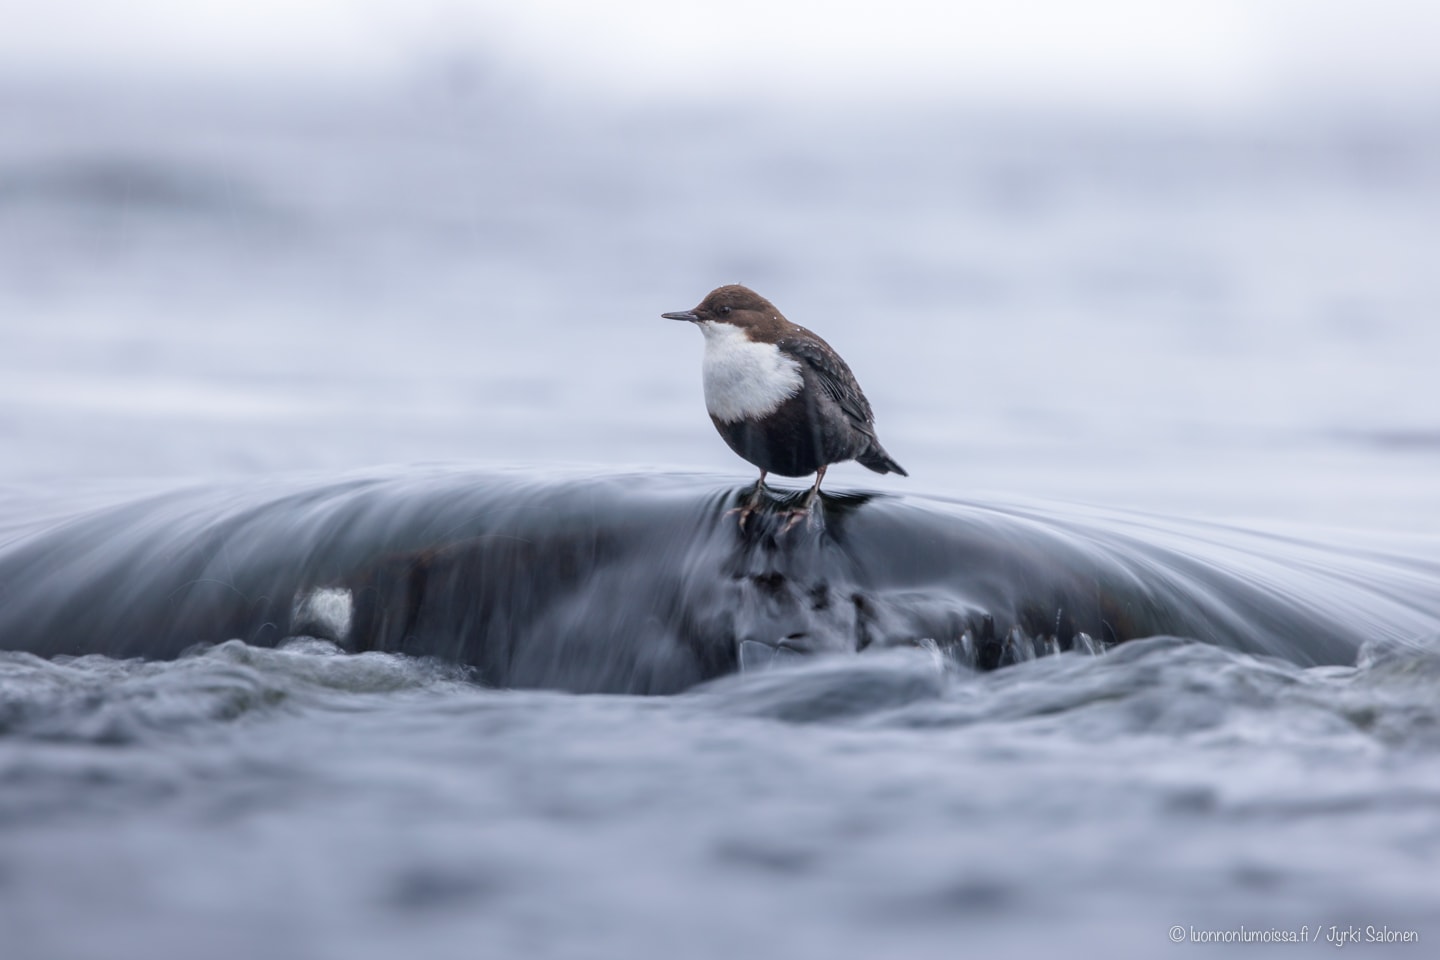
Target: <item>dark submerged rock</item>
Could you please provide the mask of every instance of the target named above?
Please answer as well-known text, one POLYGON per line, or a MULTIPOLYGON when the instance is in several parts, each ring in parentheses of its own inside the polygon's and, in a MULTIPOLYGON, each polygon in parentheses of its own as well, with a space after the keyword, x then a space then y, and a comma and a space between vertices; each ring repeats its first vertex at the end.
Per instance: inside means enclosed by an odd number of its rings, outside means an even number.
POLYGON ((810 522, 783 530, 802 493, 768 497, 743 531, 730 511, 751 490, 691 477, 625 477, 556 481, 454 470, 264 492, 196 491, 98 511, 0 547, 0 647, 48 655, 100 653, 115 657, 171 658, 194 646, 233 639, 269 646, 297 633, 325 636, 350 651, 392 651, 473 665, 484 684, 590 691, 670 693, 727 673, 800 656, 929 643, 980 669, 1076 648, 1095 650, 1141 636, 1176 635, 1303 663, 1351 663, 1370 626, 1336 620, 1303 593, 1292 596, 1177 551, 1099 527, 978 505, 856 494, 824 494, 810 522))

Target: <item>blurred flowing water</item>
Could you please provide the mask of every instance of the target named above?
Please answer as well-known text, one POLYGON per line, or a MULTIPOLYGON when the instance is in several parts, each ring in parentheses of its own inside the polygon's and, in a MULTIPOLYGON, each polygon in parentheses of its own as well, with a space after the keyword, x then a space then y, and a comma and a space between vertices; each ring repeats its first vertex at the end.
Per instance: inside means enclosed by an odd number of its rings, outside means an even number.
POLYGON ((7 956, 952 956, 958 952, 1151 956, 1168 948, 1171 927, 1325 932, 1332 926, 1418 931, 1423 945, 1360 943, 1351 952, 1417 952, 1440 936, 1434 864, 1440 852, 1440 405, 1433 370, 1440 347, 1440 125, 1427 116, 1085 117, 962 110, 692 111, 540 101, 459 74, 396 90, 338 94, 7 87, 0 91, 0 830, 0 922, 7 956), (727 513, 751 478, 705 423, 695 331, 657 318, 735 280, 755 287, 846 355, 876 408, 880 434, 912 480, 836 467, 813 525, 740 531, 727 513))

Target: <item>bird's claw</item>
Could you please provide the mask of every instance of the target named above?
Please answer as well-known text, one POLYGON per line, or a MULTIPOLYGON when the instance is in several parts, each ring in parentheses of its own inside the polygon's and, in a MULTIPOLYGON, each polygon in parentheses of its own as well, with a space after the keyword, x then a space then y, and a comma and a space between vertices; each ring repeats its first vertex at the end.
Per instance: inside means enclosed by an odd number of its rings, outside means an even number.
POLYGON ((728 517, 733 514, 739 514, 739 527, 742 532, 744 531, 748 520, 758 509, 757 505, 752 502, 741 507, 736 507, 726 511, 724 515, 728 517))
MULTIPOLYGON (((798 525, 803 520, 808 521, 809 525, 813 525, 814 515, 812 505, 784 511, 780 514, 788 518, 777 534, 783 535, 798 525)), ((742 532, 746 531, 746 526, 750 518, 760 511, 758 505, 752 504, 728 509, 723 516, 739 514, 739 527, 742 532)))
POLYGON ((789 518, 779 532, 783 535, 800 523, 802 519, 807 521, 807 527, 813 525, 813 510, 811 505, 808 504, 801 508, 797 508, 787 511, 789 518))

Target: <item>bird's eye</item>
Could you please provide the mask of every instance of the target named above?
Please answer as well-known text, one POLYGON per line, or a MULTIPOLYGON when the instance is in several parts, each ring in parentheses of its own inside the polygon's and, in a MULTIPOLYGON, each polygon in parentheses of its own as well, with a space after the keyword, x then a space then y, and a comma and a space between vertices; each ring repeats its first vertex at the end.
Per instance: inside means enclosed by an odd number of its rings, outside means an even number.
POLYGON ((723 305, 718 308, 717 313, 722 316, 729 315, 732 309, 729 305, 723 305))

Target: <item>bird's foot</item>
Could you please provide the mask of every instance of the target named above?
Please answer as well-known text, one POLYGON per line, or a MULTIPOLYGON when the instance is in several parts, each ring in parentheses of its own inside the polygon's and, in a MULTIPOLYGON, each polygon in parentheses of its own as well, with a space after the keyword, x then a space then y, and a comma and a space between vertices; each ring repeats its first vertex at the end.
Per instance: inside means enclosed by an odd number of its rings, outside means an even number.
POLYGON ((808 502, 803 506, 785 511, 789 518, 778 534, 782 535, 788 532, 803 520, 807 522, 807 528, 814 525, 814 517, 813 504, 808 502))
POLYGON ((739 528, 743 532, 750 517, 758 511, 759 507, 758 503, 751 501, 740 507, 733 508, 725 512, 724 516, 739 514, 739 528))
POLYGON ((728 510, 723 516, 739 513, 739 528, 743 533, 749 518, 759 510, 765 488, 764 483, 766 473, 762 471, 760 477, 744 505, 728 510))

